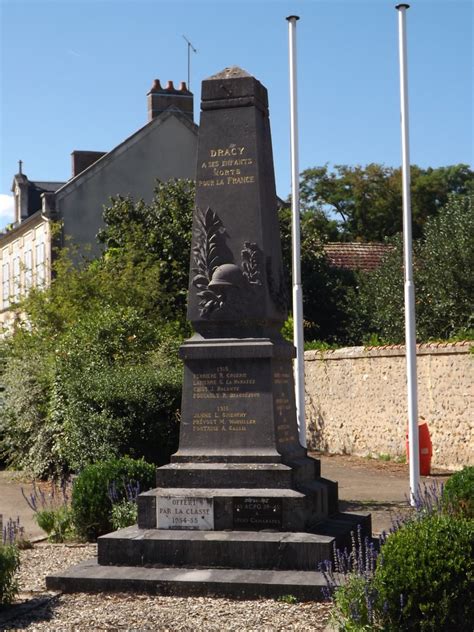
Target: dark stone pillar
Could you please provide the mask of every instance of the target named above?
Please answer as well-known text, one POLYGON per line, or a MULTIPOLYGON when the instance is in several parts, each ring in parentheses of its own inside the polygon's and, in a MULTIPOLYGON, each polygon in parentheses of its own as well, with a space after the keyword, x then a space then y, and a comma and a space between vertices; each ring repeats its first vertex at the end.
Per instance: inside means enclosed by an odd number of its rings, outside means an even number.
POLYGON ((282 458, 305 454, 298 441, 292 368, 293 346, 283 340, 279 332, 286 317, 286 290, 283 274, 269 119, 267 92, 258 80, 237 68, 226 70, 203 82, 201 123, 199 136, 195 210, 190 271, 188 315, 197 333, 180 348, 185 367, 179 452, 173 458, 173 462, 197 460, 215 462, 281 462, 282 458))

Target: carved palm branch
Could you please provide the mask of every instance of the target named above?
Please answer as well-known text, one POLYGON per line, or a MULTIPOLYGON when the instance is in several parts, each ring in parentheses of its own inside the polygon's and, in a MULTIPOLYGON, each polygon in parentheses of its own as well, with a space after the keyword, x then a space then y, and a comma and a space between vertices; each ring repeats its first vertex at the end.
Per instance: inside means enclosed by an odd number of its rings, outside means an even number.
POLYGON ((218 253, 218 242, 220 234, 223 232, 223 226, 221 221, 217 215, 209 207, 205 212, 196 208, 195 241, 195 245, 193 249, 193 260, 194 266, 191 271, 195 274, 192 280, 193 285, 198 289, 199 305, 201 315, 205 315, 223 306, 222 297, 208 287, 215 269, 220 265, 218 253))

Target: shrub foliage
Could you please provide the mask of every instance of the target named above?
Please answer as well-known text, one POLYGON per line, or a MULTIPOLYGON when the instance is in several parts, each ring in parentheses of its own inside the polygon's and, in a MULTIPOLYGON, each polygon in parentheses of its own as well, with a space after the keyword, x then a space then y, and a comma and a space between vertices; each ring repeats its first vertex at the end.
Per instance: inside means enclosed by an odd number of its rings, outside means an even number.
POLYGON ((453 630, 468 632, 474 620, 474 521, 454 518, 448 515, 433 515, 410 522, 389 537, 383 546, 375 574, 374 585, 378 593, 379 608, 384 610, 389 622, 389 629, 395 631, 411 630, 423 632, 449 632, 453 630))
POLYGON ((0 606, 10 604, 15 597, 18 591, 18 581, 16 577, 16 573, 20 564, 19 552, 17 547, 13 544, 2 544, 0 539, 0 606))
POLYGON ((447 502, 442 487, 432 484, 421 489, 414 507, 408 513, 395 517, 389 534, 382 534, 379 548, 367 539, 362 541, 361 536, 353 537, 351 550, 335 550, 334 560, 321 563, 321 569, 327 582, 326 597, 333 600, 332 621, 338 629, 353 632, 365 632, 376 630, 387 632, 433 632, 470 631, 474 613, 474 520, 460 517, 447 502))
POLYGON ((451 476, 444 487, 442 500, 447 510, 457 515, 474 520, 474 466, 468 466, 451 476))
POLYGON ((117 503, 127 499, 127 486, 132 482, 139 485, 141 491, 145 491, 153 487, 155 482, 155 466, 144 461, 125 457, 89 465, 83 469, 75 481, 72 494, 72 509, 75 528, 80 536, 93 541, 98 537, 113 530, 111 489, 113 488, 115 498, 117 503))

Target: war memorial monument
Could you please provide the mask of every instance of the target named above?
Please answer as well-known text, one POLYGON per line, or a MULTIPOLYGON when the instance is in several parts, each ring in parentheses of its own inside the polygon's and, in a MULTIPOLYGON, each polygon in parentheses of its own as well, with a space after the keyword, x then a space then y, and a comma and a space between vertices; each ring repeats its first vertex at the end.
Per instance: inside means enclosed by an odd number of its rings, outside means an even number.
POLYGON ((245 597, 291 595, 301 599, 317 599, 323 582, 317 564, 331 558, 334 543, 344 544, 358 524, 370 534, 370 516, 339 512, 337 483, 321 478, 319 461, 309 457, 298 441, 292 362, 296 349, 279 334, 286 317, 287 294, 283 271, 277 211, 267 91, 258 80, 238 68, 228 68, 203 82, 187 314, 196 334, 182 345, 180 352, 184 365, 184 376, 179 447, 170 464, 157 468, 156 488, 138 496, 138 524, 98 538, 98 559, 46 578, 48 587, 67 591, 141 590, 161 594, 209 594, 245 597))

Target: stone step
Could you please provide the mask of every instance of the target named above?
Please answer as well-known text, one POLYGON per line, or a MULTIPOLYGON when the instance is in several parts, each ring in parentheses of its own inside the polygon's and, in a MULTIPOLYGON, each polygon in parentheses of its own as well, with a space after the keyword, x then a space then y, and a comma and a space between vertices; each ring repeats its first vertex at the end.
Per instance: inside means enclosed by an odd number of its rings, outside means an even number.
POLYGON ((321 472, 320 461, 304 455, 300 456, 296 456, 283 462, 292 468, 293 474, 293 479, 292 477, 293 484, 298 486, 301 484, 307 483, 319 478, 321 472))
POLYGON ((99 566, 96 560, 91 560, 46 577, 46 585, 48 589, 66 592, 144 592, 159 595, 188 596, 205 596, 247 598, 273 598, 290 595, 302 601, 323 600, 322 589, 327 585, 321 572, 311 571, 222 569, 210 568, 148 568, 132 566, 99 566))
POLYGON ((305 482, 297 486, 298 491, 307 495, 314 495, 318 496, 322 494, 322 498, 324 499, 325 505, 324 509, 326 516, 337 513, 339 509, 338 492, 338 483, 322 477, 319 477, 309 482, 305 482))
POLYGON ((229 568, 274 570, 318 570, 319 563, 332 557, 334 538, 329 536, 306 533, 258 531, 233 531, 175 530, 155 529, 145 530, 132 526, 98 538, 98 561, 100 565, 153 566, 220 567, 229 568))
POLYGON ((279 507, 277 517, 278 525, 274 520, 270 523, 249 526, 249 530, 270 528, 285 531, 307 531, 310 524, 315 524, 328 517, 327 486, 314 484, 314 488, 308 494, 289 488, 284 489, 276 488, 196 488, 159 488, 145 492, 139 495, 137 500, 138 508, 138 526, 142 529, 151 529, 157 527, 157 507, 162 499, 171 499, 183 497, 192 498, 203 498, 212 500, 213 514, 213 528, 218 531, 231 530, 236 528, 236 515, 234 509, 234 500, 240 498, 271 498, 276 500, 279 507))
POLYGON ((337 513, 339 511, 338 482, 334 481, 321 477, 319 480, 320 483, 327 486, 328 492, 328 511, 329 515, 337 513))
POLYGON ((252 487, 284 488, 291 486, 292 474, 291 468, 281 463, 260 463, 256 464, 238 463, 206 463, 195 462, 191 463, 171 463, 157 469, 156 476, 157 487, 225 487, 252 487))
POLYGON ((347 548, 349 551, 352 547, 353 536, 358 540, 358 531, 360 528, 360 535, 362 539, 367 538, 371 539, 372 535, 371 513, 339 512, 318 523, 312 530, 319 534, 334 537, 336 541, 337 548, 342 549, 347 548))
POLYGON ((225 487, 247 487, 278 488, 295 487, 303 482, 315 479, 319 472, 319 462, 306 458, 295 463, 294 467, 280 463, 229 463, 209 462, 171 463, 157 469, 156 476, 156 487, 225 487))

